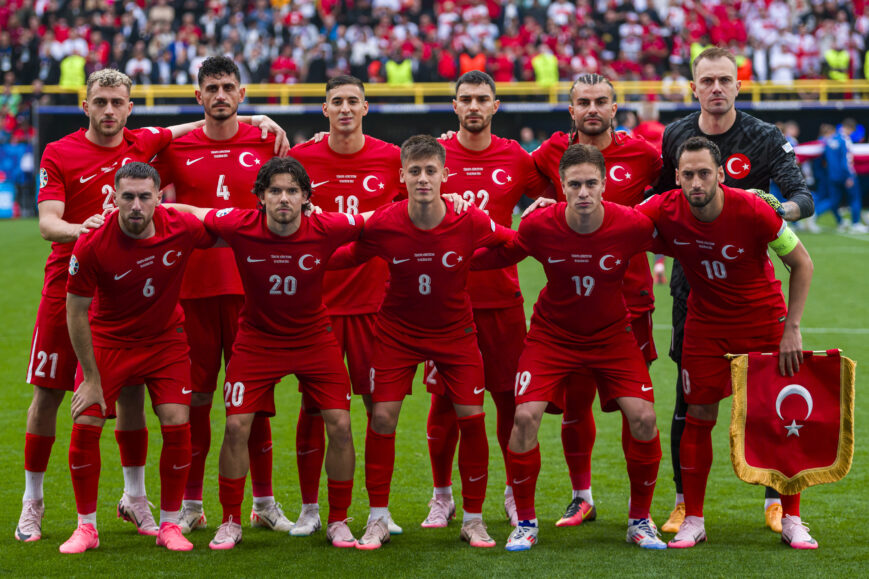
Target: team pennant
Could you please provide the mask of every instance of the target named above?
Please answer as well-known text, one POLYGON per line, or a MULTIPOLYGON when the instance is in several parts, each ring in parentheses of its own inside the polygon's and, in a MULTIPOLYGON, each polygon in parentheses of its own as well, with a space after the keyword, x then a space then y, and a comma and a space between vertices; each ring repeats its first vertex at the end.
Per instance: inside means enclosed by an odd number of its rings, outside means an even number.
POLYGON ((838 481, 848 473, 852 462, 854 443, 854 385, 856 364, 835 349, 824 352, 804 352, 804 362, 795 376, 782 376, 778 370, 778 354, 751 353, 746 355, 730 356, 733 397, 730 435, 732 464, 737 475, 744 482, 769 486, 784 494, 795 494, 810 486, 838 481))

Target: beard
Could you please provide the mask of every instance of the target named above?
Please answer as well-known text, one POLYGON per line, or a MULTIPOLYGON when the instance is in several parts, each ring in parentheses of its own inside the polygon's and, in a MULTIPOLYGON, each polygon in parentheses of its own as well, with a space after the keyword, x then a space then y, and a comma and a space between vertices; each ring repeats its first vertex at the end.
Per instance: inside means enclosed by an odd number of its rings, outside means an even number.
POLYGON ((612 121, 607 122, 604 118, 599 118, 600 122, 599 126, 595 127, 587 127, 583 121, 577 125, 577 130, 585 135, 590 136, 597 136, 604 133, 609 130, 612 126, 612 121))
POLYGON ((490 126, 491 122, 491 116, 487 117, 483 116, 483 117, 461 121, 461 127, 471 133, 480 133, 490 126))

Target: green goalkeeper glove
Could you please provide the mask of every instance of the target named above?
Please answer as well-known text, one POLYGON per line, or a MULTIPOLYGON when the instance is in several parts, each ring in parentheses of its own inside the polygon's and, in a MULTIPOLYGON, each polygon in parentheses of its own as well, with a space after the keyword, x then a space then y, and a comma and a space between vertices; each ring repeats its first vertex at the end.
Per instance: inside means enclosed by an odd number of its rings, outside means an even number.
POLYGON ((760 198, 776 211, 779 216, 784 217, 784 212, 782 205, 776 197, 771 194, 760 189, 748 189, 748 191, 754 194, 760 198))

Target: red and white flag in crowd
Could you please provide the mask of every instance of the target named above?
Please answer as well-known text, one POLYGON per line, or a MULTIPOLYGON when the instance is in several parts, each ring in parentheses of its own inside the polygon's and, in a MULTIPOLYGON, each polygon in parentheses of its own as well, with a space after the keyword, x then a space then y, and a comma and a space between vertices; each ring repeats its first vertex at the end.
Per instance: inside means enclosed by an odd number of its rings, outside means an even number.
POLYGON ((804 352, 804 362, 795 376, 782 376, 778 369, 778 354, 752 353, 733 357, 731 363, 733 398, 731 425, 731 458, 736 475, 746 482, 772 487, 784 494, 795 494, 810 486, 837 481, 846 475, 851 466, 854 443, 853 416, 855 363, 842 355, 838 349, 824 352, 804 352))
MULTIPOLYGON (((798 162, 800 163, 814 159, 823 155, 824 149, 824 145, 822 141, 818 140, 804 143, 797 145, 794 149, 798 162)), ((869 173, 869 143, 859 143, 852 146, 852 151, 854 155, 854 163, 855 171, 859 174, 865 174, 869 173)))

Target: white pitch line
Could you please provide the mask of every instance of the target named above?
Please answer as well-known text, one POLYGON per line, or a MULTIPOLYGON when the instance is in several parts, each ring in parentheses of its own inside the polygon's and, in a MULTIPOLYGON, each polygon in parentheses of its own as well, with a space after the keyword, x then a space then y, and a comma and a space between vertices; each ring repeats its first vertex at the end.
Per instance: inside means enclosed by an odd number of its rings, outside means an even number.
MULTIPOLYGON (((834 334, 857 335, 869 335, 869 328, 804 328, 799 329, 802 333, 811 334, 834 334)), ((653 331, 668 332, 672 331, 672 326, 654 326, 653 331)))

